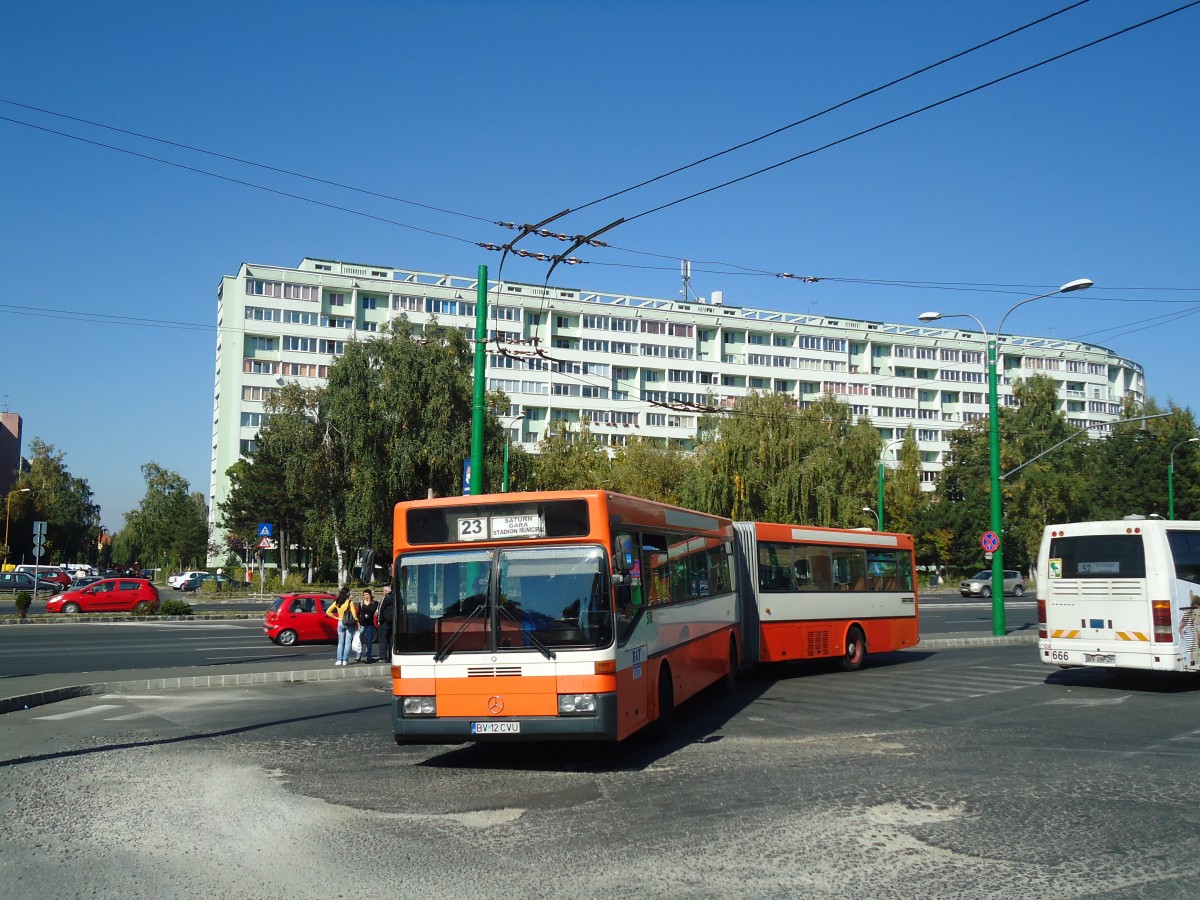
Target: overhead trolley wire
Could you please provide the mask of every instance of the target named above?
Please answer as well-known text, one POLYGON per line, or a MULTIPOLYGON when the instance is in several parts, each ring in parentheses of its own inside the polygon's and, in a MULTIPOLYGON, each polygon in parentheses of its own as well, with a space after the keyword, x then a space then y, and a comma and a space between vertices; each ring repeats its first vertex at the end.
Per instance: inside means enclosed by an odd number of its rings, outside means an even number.
POLYGON ((773 164, 679 198, 625 217, 625 222, 630 222, 747 180, 806 158, 976 93, 1103 43, 1193 7, 1200 5, 1200 0, 1192 0, 1185 4, 1037 62, 920 107, 773 164))
POLYGON ((1038 25, 1091 1, 1079 0, 1060 9, 997 36, 927 65, 790 123, 699 159, 593 200, 572 209, 571 212, 578 212, 611 199, 618 197, 757 143, 814 120, 897 85, 1038 25))

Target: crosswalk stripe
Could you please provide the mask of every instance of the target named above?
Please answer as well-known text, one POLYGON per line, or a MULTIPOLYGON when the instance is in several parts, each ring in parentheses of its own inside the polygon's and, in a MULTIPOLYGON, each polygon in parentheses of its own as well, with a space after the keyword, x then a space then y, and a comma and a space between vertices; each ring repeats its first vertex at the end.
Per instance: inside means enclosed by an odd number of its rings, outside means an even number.
POLYGON ((109 710, 122 708, 118 704, 99 704, 91 707, 70 712, 51 715, 34 717, 41 720, 61 720, 94 714, 109 710))

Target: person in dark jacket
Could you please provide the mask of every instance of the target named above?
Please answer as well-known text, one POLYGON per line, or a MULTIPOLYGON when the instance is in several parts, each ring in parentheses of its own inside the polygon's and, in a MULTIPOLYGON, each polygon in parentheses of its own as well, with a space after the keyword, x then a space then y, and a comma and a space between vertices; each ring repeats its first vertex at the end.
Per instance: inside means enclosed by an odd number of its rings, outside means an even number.
POLYGON ((372 590, 368 588, 362 592, 362 599, 359 604, 357 612, 361 639, 361 648, 356 661, 369 663, 374 661, 374 640, 376 628, 376 616, 379 604, 374 599, 372 590))
POLYGON ((380 658, 386 661, 390 661, 391 655, 391 646, 395 607, 393 595, 389 584, 386 588, 378 610, 378 617, 380 649, 380 658))

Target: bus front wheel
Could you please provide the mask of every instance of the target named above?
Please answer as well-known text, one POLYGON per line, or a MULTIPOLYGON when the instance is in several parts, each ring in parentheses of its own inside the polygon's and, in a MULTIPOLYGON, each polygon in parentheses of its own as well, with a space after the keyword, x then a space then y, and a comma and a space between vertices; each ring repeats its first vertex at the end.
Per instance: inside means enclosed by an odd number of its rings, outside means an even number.
POLYGON ((666 736, 670 729, 674 711, 674 696, 671 672, 669 666, 665 663, 660 666, 658 684, 658 704, 657 717, 651 727, 651 735, 656 740, 661 740, 666 736))
POLYGON ((842 668, 846 671, 857 671, 862 667, 866 656, 866 643, 864 634, 858 626, 854 626, 849 629, 846 638, 845 649, 842 658, 842 668))
POLYGON ((729 669, 722 681, 722 688, 725 694, 733 694, 736 690, 739 659, 736 641, 731 635, 729 649, 729 669))

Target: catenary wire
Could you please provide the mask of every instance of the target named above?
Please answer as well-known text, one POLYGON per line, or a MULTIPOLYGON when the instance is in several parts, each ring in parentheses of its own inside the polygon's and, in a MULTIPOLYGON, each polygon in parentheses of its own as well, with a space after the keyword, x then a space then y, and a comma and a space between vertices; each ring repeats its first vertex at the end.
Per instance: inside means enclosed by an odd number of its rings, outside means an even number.
POLYGON ((1080 0, 1056 11, 927 65, 790 123, 668 171, 590 201, 572 209, 573 214, 595 205, 631 192, 757 143, 814 120, 961 58, 1056 17, 1085 4, 1091 0, 1080 0))
POLYGON ((929 111, 1009 80, 1103 43, 1198 5, 1200 0, 1190 2, 1019 69, 892 118, 789 158, 710 187, 625 217, 625 223, 631 222, 777 169, 929 111))

